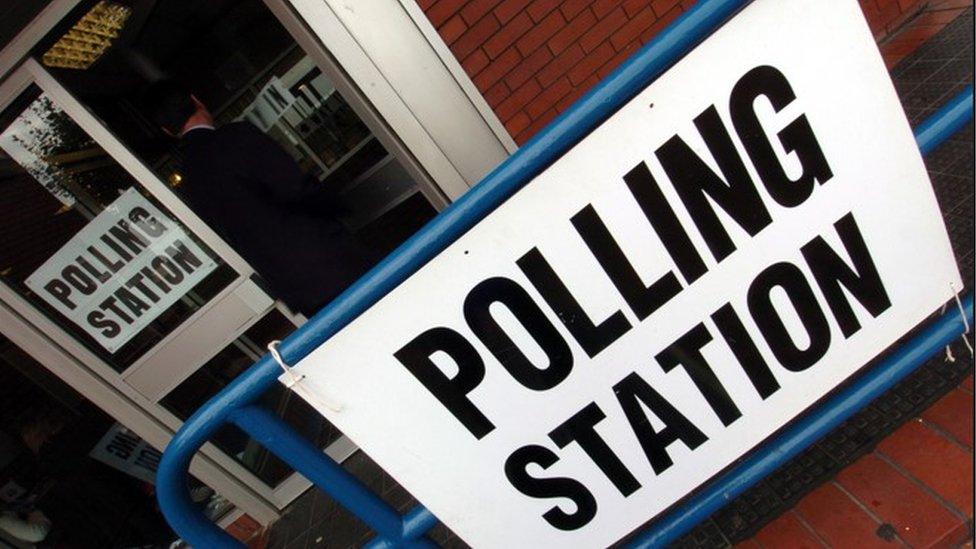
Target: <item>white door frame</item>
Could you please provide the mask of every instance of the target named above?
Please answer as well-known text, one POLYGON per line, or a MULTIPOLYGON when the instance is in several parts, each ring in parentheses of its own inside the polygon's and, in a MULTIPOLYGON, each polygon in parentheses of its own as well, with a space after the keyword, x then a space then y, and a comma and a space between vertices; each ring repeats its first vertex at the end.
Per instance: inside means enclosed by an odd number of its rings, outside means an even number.
MULTIPOLYGON (((408 169, 422 169, 428 176, 417 181, 430 180, 448 201, 454 201, 515 150, 514 142, 443 43, 421 12, 406 7, 411 0, 373 0, 350 2, 346 0, 264 0, 266 4, 325 73, 334 81, 345 98, 360 98, 351 104, 368 105, 371 112, 359 113, 363 118, 375 122, 371 126, 383 142, 408 169), (384 134, 395 135, 399 145, 382 140, 384 134)), ((446 203, 431 200, 439 209, 446 203)), ((421 190, 431 199, 429 192, 421 183, 421 190)))
MULTIPOLYGON (((248 278, 254 270, 209 228, 144 165, 36 61, 29 59, 0 85, 0 111, 34 83, 44 92, 115 161, 142 185, 176 217, 238 272, 238 277, 184 322, 179 333, 243 290, 253 295, 257 286, 248 278)), ((166 392, 202 366, 203 362, 188 366, 178 375, 172 375, 155 399, 132 390, 126 378, 139 368, 142 358, 120 374, 7 285, 0 283, 0 304, 61 351, 72 355, 74 364, 83 366, 87 373, 100 379, 99 385, 88 383, 74 388, 91 400, 100 389, 109 387, 136 407, 125 409, 125 416, 111 415, 138 433, 150 432, 149 426, 161 426, 168 432, 161 444, 158 437, 145 439, 163 448, 183 422, 156 402, 166 392)), ((199 478, 257 519, 272 520, 278 516, 277 510, 283 508, 312 484, 295 472, 273 489, 269 487, 252 473, 212 444, 206 444, 200 452, 215 466, 201 471, 199 478)), ((227 345, 270 310, 266 307, 255 311, 247 322, 220 336, 227 345)), ((329 446, 327 453, 340 462, 357 449, 343 437, 329 446)), ((59 365, 39 360, 44 366, 54 371, 59 365)), ((214 354, 223 347, 215 345, 205 351, 214 354)), ((153 348, 165 346, 173 333, 153 348)))
POLYGON ((53 28, 79 4, 82 0, 51 0, 31 22, 23 29, 7 44, 0 51, 0 81, 15 70, 39 41, 45 37, 53 28))
MULTIPOLYGON (((0 290, 0 332, 44 367, 87 399, 156 448, 165 448, 175 432, 171 427, 153 418, 144 408, 148 403, 134 395, 128 395, 93 372, 72 353, 57 344, 32 322, 21 315, 7 302, 11 290, 3 286, 0 290)), ((212 457, 213 450, 197 453, 190 465, 191 473, 259 522, 267 524, 281 516, 274 503, 264 499, 212 457)))
POLYGON ((485 123, 500 142, 508 154, 514 153, 518 148, 517 144, 454 54, 433 25, 416 0, 398 0, 402 8, 409 16, 417 29, 424 37, 438 58, 481 116, 485 123))

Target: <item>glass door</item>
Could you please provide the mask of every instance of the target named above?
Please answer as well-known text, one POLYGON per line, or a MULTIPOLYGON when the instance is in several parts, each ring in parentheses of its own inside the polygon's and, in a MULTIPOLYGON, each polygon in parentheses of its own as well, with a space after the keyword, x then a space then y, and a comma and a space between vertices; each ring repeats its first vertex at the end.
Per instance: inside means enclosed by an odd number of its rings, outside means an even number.
MULTIPOLYGON (((252 268, 184 205, 173 193, 37 62, 30 60, 0 86, 0 243, 0 299, 130 399, 139 403, 149 416, 175 430, 200 405, 263 354, 266 343, 292 332, 299 320, 254 282, 252 268)), ((263 499, 280 508, 300 492, 301 483, 288 467, 240 432, 228 427, 204 451, 263 499)), ((266 396, 264 404, 340 460, 355 448, 302 400, 280 386, 266 396)))

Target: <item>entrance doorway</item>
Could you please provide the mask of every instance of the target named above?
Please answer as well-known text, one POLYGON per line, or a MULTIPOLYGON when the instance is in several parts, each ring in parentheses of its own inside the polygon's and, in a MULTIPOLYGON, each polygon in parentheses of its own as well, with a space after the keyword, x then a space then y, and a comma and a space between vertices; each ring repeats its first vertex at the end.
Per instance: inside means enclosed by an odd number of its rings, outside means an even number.
MULTIPOLYGON (((273 294, 238 252, 182 200, 180 144, 162 133, 141 110, 140 95, 153 80, 177 78, 212 109, 218 125, 245 120, 270 136, 309 174, 337 197, 345 211, 338 220, 382 256, 408 237, 437 212, 428 198, 438 191, 403 167, 408 160, 387 151, 388 134, 359 115, 370 106, 338 92, 329 72, 314 63, 260 0, 81 1, 34 49, 30 58, 0 85, 0 228, 0 301, 141 410, 130 422, 160 424, 171 431, 265 352, 266 343, 286 336, 304 321, 273 294)), ((220 473, 202 480, 216 487, 230 482, 256 504, 281 509, 310 486, 281 461, 231 426, 202 451, 220 473)), ((266 395, 263 403, 340 462, 356 448, 302 400, 281 386, 266 395)))
MULTIPOLYGON (((165 78, 178 80, 209 108, 218 126, 245 119, 272 138, 292 156, 305 172, 312 175, 336 196, 345 212, 341 219, 346 226, 382 252, 388 252, 435 213, 424 194, 437 194, 426 181, 416 182, 399 159, 385 149, 377 135, 358 114, 368 107, 355 99, 342 96, 335 83, 295 41, 261 0, 218 0, 198 3, 191 0, 145 0, 94 4, 115 7, 125 19, 109 49, 84 69, 57 41, 70 32, 71 16, 34 50, 40 64, 170 188, 180 195, 182 157, 177 143, 153 124, 141 105, 140 96, 150 82, 165 78)), ((83 14, 95 2, 83 2, 74 13, 83 14)))

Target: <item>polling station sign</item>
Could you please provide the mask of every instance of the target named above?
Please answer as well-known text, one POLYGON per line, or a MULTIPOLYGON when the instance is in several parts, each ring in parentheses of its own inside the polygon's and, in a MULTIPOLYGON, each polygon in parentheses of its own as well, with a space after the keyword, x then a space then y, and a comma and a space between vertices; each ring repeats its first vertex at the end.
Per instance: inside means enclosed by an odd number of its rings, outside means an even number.
POLYGON ((141 481, 151 484, 155 484, 155 478, 162 455, 161 453, 123 425, 116 423, 102 437, 88 455, 92 458, 97 460, 141 481))
POLYGON ((475 547, 605 547, 622 538, 686 496, 824 396, 948 300, 961 284, 940 213, 912 134, 864 18, 855 0, 757 0, 437 257, 297 365, 308 400, 464 540, 475 547))
POLYGON ((178 223, 167 216, 134 189, 128 189, 94 218, 24 281, 30 289, 83 330, 110 352, 114 352, 173 304, 216 268, 216 262, 196 244, 178 223))

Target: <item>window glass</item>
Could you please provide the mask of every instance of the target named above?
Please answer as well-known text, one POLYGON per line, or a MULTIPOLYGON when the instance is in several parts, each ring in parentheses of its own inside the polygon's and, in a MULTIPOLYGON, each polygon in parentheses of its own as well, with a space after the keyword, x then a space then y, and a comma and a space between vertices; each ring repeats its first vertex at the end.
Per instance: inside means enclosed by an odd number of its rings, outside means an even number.
MULTIPOLYGON (((277 311, 272 311, 210 360, 200 369, 161 400, 161 404, 181 419, 185 420, 210 398, 218 392, 265 353, 267 342, 283 338, 295 329, 294 325, 277 311)), ((340 432, 299 397, 280 384, 276 385, 262 397, 261 405, 281 417, 308 440, 324 448, 341 436, 340 432)), ((213 440, 216 445, 267 484, 275 486, 293 472, 289 467, 266 449, 235 427, 230 426, 222 429, 213 440)))
POLYGON ((0 117, 0 234, 0 279, 121 373, 238 276, 199 241, 151 196, 40 89, 32 85, 0 117))
MULTIPOLYGON (((41 63, 73 95, 104 122, 114 135, 178 194, 182 194, 182 152, 180 142, 161 132, 144 110, 141 98, 150 83, 162 78, 174 79, 189 90, 211 111, 217 126, 246 120, 271 137, 294 158, 304 172, 317 178, 344 211, 339 220, 382 255, 390 251, 436 213, 402 165, 387 151, 327 75, 323 73, 260 0, 197 2, 189 0, 158 0, 154 2, 124 2, 132 10, 111 47, 84 69, 45 63, 44 56, 64 31, 53 32, 34 52, 41 63)), ((79 17, 90 9, 93 1, 82 1, 77 11, 79 17)))

